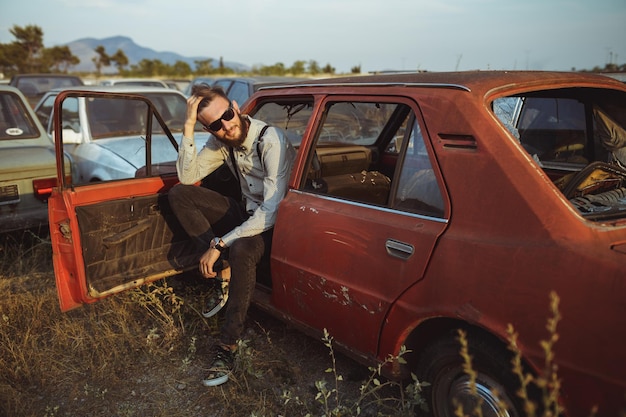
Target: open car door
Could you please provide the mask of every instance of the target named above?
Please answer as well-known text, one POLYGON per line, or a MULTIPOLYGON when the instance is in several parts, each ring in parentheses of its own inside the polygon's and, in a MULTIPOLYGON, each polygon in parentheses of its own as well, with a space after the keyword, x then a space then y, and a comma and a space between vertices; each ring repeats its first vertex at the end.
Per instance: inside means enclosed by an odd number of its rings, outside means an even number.
POLYGON ((119 292, 162 278, 176 274, 192 267, 196 257, 195 248, 180 227, 169 207, 166 193, 178 180, 172 161, 169 172, 163 172, 163 166, 152 165, 152 141, 157 134, 166 135, 174 148, 178 150, 178 144, 160 114, 147 98, 137 95, 69 90, 59 94, 54 105, 58 187, 54 189, 48 202, 54 269, 61 310, 65 311, 119 292), (72 96, 88 100, 133 100, 143 109, 141 117, 145 125, 141 135, 146 145, 141 149, 120 147, 119 152, 142 153, 146 162, 134 178, 83 184, 72 183, 64 174, 63 143, 63 102, 72 96))

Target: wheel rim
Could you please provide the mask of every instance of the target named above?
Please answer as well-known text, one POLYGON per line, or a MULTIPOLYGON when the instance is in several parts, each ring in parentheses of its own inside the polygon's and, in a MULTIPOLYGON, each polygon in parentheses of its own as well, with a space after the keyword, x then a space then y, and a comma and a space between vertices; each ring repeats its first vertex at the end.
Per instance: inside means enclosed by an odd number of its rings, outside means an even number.
POLYGON ((498 383, 487 376, 481 374, 475 383, 476 393, 472 393, 472 385, 469 377, 465 375, 453 383, 450 391, 452 398, 456 398, 469 411, 476 407, 481 400, 482 402, 481 409, 483 417, 513 417, 510 411, 512 408, 510 402, 504 395, 504 387, 501 387, 498 383), (503 404, 507 410, 500 410, 497 404, 503 404))
MULTIPOLYGON (((447 388, 435 393, 436 400, 435 403, 446 408, 448 410, 440 410, 436 415, 454 415, 453 411, 457 405, 462 405, 464 413, 471 413, 480 402, 482 415, 484 417, 518 417, 511 400, 507 397, 505 388, 492 378, 484 374, 478 373, 475 383, 476 391, 472 393, 472 384, 469 376, 462 374, 450 379, 450 383, 447 388), (498 407, 499 403, 504 407, 498 407)), ((442 384, 442 388, 447 384, 442 384)))

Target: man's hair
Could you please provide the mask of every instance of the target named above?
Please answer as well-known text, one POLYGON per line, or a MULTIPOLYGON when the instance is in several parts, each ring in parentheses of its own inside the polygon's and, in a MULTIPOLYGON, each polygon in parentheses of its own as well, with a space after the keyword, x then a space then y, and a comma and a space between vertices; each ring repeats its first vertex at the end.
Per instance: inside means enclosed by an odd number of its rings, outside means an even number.
POLYGON ((231 101, 227 96, 222 87, 218 86, 212 87, 204 83, 193 85, 191 90, 191 94, 202 98, 202 99, 198 106, 198 113, 199 113, 212 102, 215 98, 220 97, 224 99, 229 102, 231 101))

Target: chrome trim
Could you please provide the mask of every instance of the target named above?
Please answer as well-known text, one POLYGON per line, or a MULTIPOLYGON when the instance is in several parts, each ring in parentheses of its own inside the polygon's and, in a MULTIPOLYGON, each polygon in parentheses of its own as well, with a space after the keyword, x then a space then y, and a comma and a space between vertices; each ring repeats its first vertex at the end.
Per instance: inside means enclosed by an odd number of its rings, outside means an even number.
POLYGON ((394 214, 399 214, 418 219, 431 221, 446 224, 450 221, 448 219, 435 217, 419 214, 383 207, 338 198, 331 196, 317 194, 301 190, 290 189, 289 192, 308 195, 327 200, 339 202, 350 205, 357 206, 394 214))
POLYGON ((462 90, 462 91, 471 92, 471 88, 459 84, 437 83, 398 82, 377 82, 363 83, 359 82, 351 83, 336 83, 328 82, 330 83, 308 84, 310 83, 298 84, 280 84, 282 85, 265 86, 258 88, 258 91, 273 89, 281 89, 305 87, 408 87, 431 88, 440 88, 462 90))

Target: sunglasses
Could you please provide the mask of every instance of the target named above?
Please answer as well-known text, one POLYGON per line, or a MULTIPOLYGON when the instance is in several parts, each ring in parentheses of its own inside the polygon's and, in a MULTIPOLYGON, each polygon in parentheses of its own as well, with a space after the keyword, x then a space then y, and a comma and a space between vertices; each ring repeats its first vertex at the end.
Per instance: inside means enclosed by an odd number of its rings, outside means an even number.
POLYGON ((228 121, 232 120, 235 115, 235 112, 231 104, 228 109, 223 113, 221 117, 216 120, 208 125, 206 128, 211 131, 216 132, 223 128, 223 124, 221 120, 228 121))

